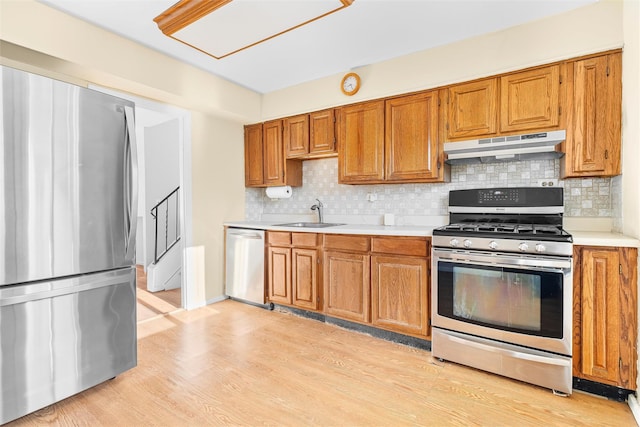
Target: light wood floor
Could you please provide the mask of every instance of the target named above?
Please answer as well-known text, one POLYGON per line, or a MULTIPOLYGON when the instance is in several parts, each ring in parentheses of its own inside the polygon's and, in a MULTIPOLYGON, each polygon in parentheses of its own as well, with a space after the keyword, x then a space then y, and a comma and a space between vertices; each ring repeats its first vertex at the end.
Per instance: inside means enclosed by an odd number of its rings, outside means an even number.
POLYGON ((270 311, 229 300, 195 310, 183 311, 139 323, 139 363, 137 367, 110 381, 16 421, 11 426, 45 425, 138 426, 258 425, 297 426, 398 426, 409 425, 432 426, 636 426, 628 405, 577 392, 567 398, 555 396, 548 390, 450 363, 441 363, 433 359, 428 351, 407 347, 290 314, 270 311))
POLYGON ((170 313, 181 308, 181 289, 174 289, 165 291, 153 292, 147 291, 147 277, 142 266, 136 266, 137 283, 137 318, 138 322, 145 321, 158 316, 170 313))

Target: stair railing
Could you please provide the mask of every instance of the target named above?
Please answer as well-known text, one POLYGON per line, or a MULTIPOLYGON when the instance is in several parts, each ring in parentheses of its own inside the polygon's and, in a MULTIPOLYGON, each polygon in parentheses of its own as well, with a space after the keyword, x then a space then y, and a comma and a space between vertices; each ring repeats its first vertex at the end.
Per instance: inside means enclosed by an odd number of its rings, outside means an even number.
POLYGON ((154 206, 151 210, 151 214, 154 219, 154 227, 155 231, 154 240, 154 259, 153 264, 156 264, 180 239, 179 192, 180 187, 178 187, 154 206))

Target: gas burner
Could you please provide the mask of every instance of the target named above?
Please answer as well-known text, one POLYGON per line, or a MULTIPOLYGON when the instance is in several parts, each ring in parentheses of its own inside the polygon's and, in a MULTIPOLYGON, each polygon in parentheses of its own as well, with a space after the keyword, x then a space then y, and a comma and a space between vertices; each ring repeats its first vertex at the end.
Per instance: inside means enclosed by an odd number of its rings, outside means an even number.
POLYGON ((516 226, 512 225, 503 224, 495 227, 495 232, 498 233, 513 233, 517 231, 517 230, 516 226))
POLYGON ((528 238, 540 240, 541 239, 557 237, 564 241, 568 235, 560 226, 544 224, 517 224, 499 223, 495 224, 487 223, 459 223, 444 226, 434 230, 434 234, 450 234, 454 233, 460 236, 471 235, 483 237, 512 238, 524 239, 528 238))
POLYGON ((562 233, 562 231, 559 227, 549 226, 537 225, 539 226, 535 226, 534 231, 535 234, 545 234, 558 235, 562 233))
POLYGON ((508 201, 501 198, 489 201, 491 194, 498 194, 495 189, 489 190, 455 190, 450 192, 449 203, 450 224, 433 230, 433 246, 456 247, 470 250, 509 251, 526 253, 549 254, 554 251, 562 254, 571 252, 572 236, 562 228, 563 218, 563 190, 559 188, 526 188, 509 189, 509 194, 518 194, 508 201), (483 203, 478 203, 481 197, 483 203))

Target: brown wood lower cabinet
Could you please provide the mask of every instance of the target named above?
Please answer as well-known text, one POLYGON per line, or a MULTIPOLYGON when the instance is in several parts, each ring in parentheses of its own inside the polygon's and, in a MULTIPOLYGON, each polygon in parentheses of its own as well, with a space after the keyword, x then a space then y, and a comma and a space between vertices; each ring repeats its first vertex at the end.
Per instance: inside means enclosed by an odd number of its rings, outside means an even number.
POLYGON ((326 251, 324 255, 325 260, 324 305, 324 313, 345 319, 366 322, 370 321, 369 307, 370 301, 370 258, 368 254, 326 251))
POLYGON ((574 251, 574 297, 573 376, 627 389, 636 389, 637 329, 637 271, 638 253, 636 248, 575 246, 574 251))
POLYGON ((268 257, 268 283, 269 301, 276 303, 280 303, 291 304, 292 300, 291 291, 291 251, 289 248, 275 247, 269 247, 267 251, 268 257))
POLYGON ((372 240, 371 277, 372 309, 372 324, 379 327, 397 332, 425 337, 430 336, 429 321, 430 317, 429 304, 430 299, 429 272, 430 241, 424 237, 399 237, 373 236, 372 240))
POLYGON ((317 310, 319 306, 318 284, 321 276, 318 266, 321 251, 319 247, 320 235, 313 233, 267 232, 267 264, 268 298, 270 302, 287 305, 291 305, 310 310, 317 310))
POLYGON ((325 235, 324 286, 324 310, 326 314, 345 319, 370 324, 374 326, 396 332, 424 337, 429 337, 429 243, 427 237, 401 237, 325 235))
POLYGON ((379 326, 401 332, 426 336, 428 331, 428 300, 428 268, 426 259, 395 256, 388 256, 376 255, 371 257, 372 317, 372 325, 379 326))
POLYGON ((293 305, 303 308, 314 310, 318 309, 318 266, 319 258, 317 249, 292 248, 292 257, 291 278, 292 288, 292 301, 293 305))

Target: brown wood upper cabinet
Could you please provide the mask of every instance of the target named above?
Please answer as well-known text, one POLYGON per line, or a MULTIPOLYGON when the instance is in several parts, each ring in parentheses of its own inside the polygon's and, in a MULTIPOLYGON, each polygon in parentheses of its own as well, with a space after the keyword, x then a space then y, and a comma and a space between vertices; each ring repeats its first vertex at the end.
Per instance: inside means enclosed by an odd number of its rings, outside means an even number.
POLYGON ((339 183, 355 184, 360 183, 382 182, 384 178, 384 123, 385 105, 383 100, 375 101, 342 107, 339 111, 338 159, 339 183))
POLYGON ((451 141, 518 133, 554 129, 560 126, 560 116, 561 94, 560 85, 561 64, 554 65, 455 85, 445 89, 446 111, 446 137, 451 141))
POLYGON ((410 96, 406 96, 390 99, 385 102, 385 181, 418 182, 437 180, 443 160, 438 138, 438 101, 437 90, 410 96))
POLYGON ((498 90, 497 77, 488 79, 455 85, 446 89, 446 114, 447 118, 446 127, 448 140, 461 139, 469 139, 473 137, 488 136, 496 134, 497 130, 497 110, 498 90))
POLYGON ((285 118, 283 123, 284 127, 284 140, 287 159, 298 158, 307 159, 328 157, 337 155, 336 149, 335 124, 335 114, 334 109, 329 109, 285 118))
POLYGON ((302 165, 300 160, 286 160, 284 156, 283 135, 283 127, 282 120, 274 120, 265 123, 245 126, 245 187, 263 187, 285 185, 298 186, 302 185, 302 165))
POLYGON ((621 53, 618 52, 571 62, 567 65, 567 111, 567 138, 561 150, 566 154, 561 161, 561 177, 612 176, 621 174, 620 150, 621 146, 621 53))
POLYGON ((637 326, 637 262, 638 252, 636 248, 599 247, 575 246, 574 251, 574 260, 576 268, 574 276, 573 376, 628 389, 636 389, 636 370, 637 348, 636 338, 637 326))
POLYGON ((309 114, 297 115, 299 116, 289 117, 284 119, 284 140, 287 158, 293 158, 305 156, 309 153, 309 114))
POLYGON ((516 131, 525 131, 539 129, 550 129, 558 127, 560 114, 560 65, 551 66, 507 75, 500 78, 500 133, 506 133, 516 131))
POLYGON ((438 135, 438 103, 437 90, 344 107, 339 112, 339 154, 338 159, 339 183, 356 184, 392 182, 440 182, 445 178, 442 170, 443 156, 438 135))
POLYGON ((336 118, 334 109, 328 109, 315 112, 309 114, 310 126, 310 139, 309 154, 315 157, 326 155, 337 155, 336 144, 336 118))
POLYGON ((264 182, 263 139, 263 126, 261 122, 257 124, 245 126, 244 131, 245 170, 245 186, 250 187, 258 187, 263 186, 264 182))

